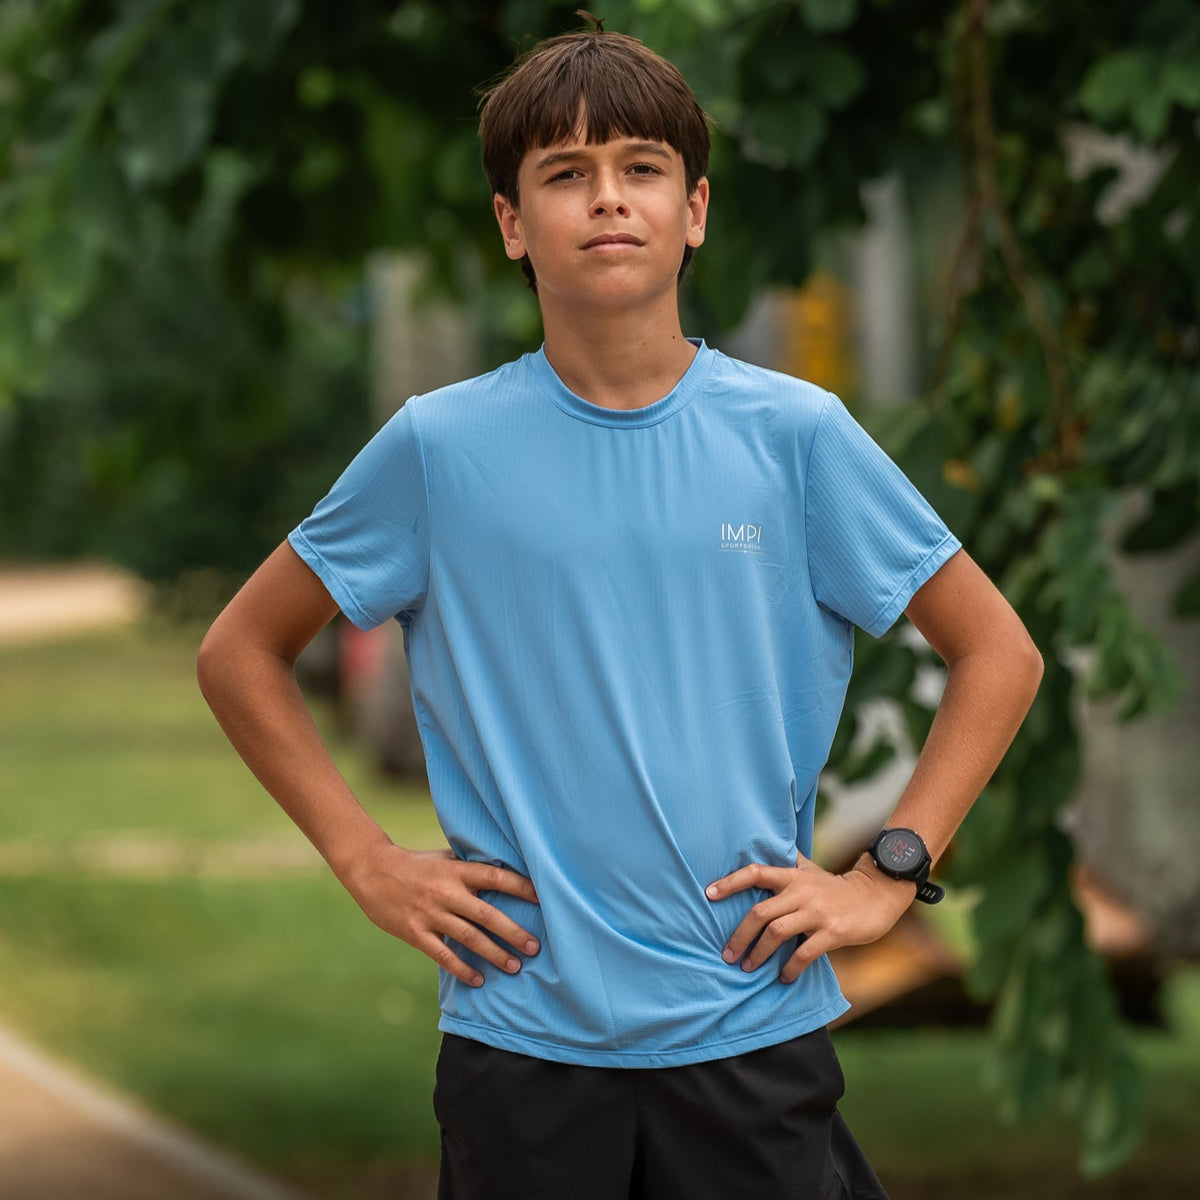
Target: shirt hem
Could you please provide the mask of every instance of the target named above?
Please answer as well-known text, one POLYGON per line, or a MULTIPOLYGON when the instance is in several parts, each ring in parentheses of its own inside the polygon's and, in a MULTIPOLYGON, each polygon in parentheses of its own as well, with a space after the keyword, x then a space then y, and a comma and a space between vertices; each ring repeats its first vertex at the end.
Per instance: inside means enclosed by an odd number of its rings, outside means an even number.
POLYGON ((358 629, 367 631, 382 623, 365 610, 356 600, 345 581, 304 534, 300 526, 290 532, 287 540, 295 552, 316 574, 340 609, 358 629))
POLYGON ((792 1021, 735 1038, 661 1051, 635 1051, 586 1048, 562 1045, 443 1015, 438 1024, 439 1031, 478 1041, 496 1048, 550 1061, 573 1065, 624 1068, 659 1068, 685 1065, 734 1056, 777 1044, 823 1027, 851 1008, 846 1000, 841 998, 792 1021))
POLYGON ((888 630, 908 604, 916 592, 945 562, 962 548, 961 543, 954 534, 947 532, 945 536, 923 559, 865 629, 871 636, 878 637, 888 630))

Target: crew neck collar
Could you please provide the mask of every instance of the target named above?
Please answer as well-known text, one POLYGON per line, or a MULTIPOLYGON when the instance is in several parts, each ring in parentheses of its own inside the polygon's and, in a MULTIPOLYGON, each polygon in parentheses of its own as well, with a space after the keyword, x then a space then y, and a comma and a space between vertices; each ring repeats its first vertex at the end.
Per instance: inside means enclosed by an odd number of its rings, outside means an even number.
POLYGON ((698 350, 685 372, 671 391, 661 399, 649 405, 634 409, 614 409, 593 404, 579 396, 565 385, 546 357, 544 345, 528 359, 541 386, 558 407, 572 416, 591 423, 616 428, 638 428, 656 424, 668 418, 688 404, 703 385, 711 369, 715 354, 701 339, 688 338, 698 350))

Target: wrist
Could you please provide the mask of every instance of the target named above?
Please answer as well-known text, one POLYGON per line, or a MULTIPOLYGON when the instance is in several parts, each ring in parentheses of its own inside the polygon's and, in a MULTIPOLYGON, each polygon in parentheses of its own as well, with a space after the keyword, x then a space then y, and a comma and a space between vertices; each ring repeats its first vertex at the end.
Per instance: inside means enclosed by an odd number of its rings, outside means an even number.
POLYGON ((377 826, 372 830, 367 830, 359 836, 340 839, 336 845, 328 848, 324 856, 332 872, 345 886, 350 887, 355 876, 368 867, 374 857, 382 851, 391 850, 404 854, 408 853, 394 843, 382 829, 377 826))
POLYGON ((897 878, 888 874, 881 870, 869 851, 864 851, 850 870, 862 875, 874 885, 878 886, 884 894, 899 895, 905 898, 906 903, 911 903, 916 897, 918 886, 916 881, 897 878))

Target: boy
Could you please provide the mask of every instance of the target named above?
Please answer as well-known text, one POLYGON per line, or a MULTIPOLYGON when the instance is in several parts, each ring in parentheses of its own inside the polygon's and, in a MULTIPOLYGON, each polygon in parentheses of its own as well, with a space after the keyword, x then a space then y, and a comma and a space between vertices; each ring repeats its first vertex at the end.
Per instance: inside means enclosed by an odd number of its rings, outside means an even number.
POLYGON ((884 1197, 836 1110, 843 1080, 824 1026, 846 1008, 824 953, 882 936, 917 896, 936 898, 925 877, 1008 745, 1036 690, 1042 663, 1018 619, 924 501, 832 396, 806 383, 730 360, 681 334, 675 288, 690 253, 705 240, 707 119, 677 71, 632 38, 601 32, 567 35, 537 46, 489 95, 480 120, 483 155, 505 248, 536 288, 544 322, 544 348, 485 376, 409 400, 218 618, 200 650, 200 684, 231 741, 373 921, 439 963, 443 1040, 434 1099, 443 1141, 441 1196, 455 1199, 884 1197), (364 629, 394 616, 402 623, 433 798, 451 850, 416 854, 396 846, 355 801, 314 731, 291 671, 298 653, 339 608, 364 629), (816 786, 844 700, 855 623, 879 636, 904 610, 949 666, 935 725, 885 834, 847 875, 833 876, 809 862, 816 786))

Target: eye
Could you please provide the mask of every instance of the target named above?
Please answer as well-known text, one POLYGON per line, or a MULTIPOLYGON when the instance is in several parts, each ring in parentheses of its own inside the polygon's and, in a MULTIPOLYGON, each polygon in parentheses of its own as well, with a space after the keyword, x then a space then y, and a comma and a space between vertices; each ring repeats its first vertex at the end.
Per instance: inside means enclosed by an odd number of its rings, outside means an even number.
POLYGON ((579 171, 575 169, 566 169, 551 176, 548 182, 568 181, 579 175, 579 171))
POLYGON ((633 174, 658 175, 662 173, 656 166, 650 163, 636 163, 629 169, 633 174))

